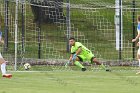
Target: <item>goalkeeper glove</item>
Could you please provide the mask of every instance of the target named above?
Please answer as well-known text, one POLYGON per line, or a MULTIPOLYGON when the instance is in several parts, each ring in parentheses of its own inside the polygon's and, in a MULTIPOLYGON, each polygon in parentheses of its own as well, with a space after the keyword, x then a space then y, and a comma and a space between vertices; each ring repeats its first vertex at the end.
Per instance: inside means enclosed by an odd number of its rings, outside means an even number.
POLYGON ((75 53, 72 58, 73 61, 75 61, 77 56, 75 53))
POLYGON ((69 65, 70 61, 70 59, 67 63, 66 61, 65 67, 67 67, 69 65))

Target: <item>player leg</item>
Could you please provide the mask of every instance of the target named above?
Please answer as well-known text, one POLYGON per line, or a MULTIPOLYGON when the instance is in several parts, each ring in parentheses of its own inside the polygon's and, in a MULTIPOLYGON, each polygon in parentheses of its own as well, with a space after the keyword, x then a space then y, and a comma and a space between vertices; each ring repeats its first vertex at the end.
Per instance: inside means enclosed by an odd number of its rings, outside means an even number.
POLYGON ((75 65, 81 68, 82 71, 86 71, 86 68, 78 61, 83 61, 83 56, 82 55, 78 55, 75 61, 74 62, 75 65))
POLYGON ((140 49, 139 47, 137 54, 137 58, 139 62, 139 68, 140 66, 140 49))
POLYGON ((97 64, 98 65, 99 65, 104 69, 107 71, 111 71, 111 70, 106 68, 103 63, 99 62, 95 56, 93 55, 95 54, 89 53, 88 56, 88 60, 89 58, 92 64, 93 62, 97 64))
MULTIPOLYGON (((139 68, 140 66, 140 49, 139 47, 137 54, 137 58, 139 63, 139 68)), ((140 74, 140 71, 139 71, 135 74, 140 74)))
POLYGON ((92 60, 92 62, 96 63, 96 64, 101 66, 101 67, 107 71, 111 71, 105 67, 104 64, 98 61, 97 58, 93 57, 92 60))
POLYGON ((10 74, 6 74, 6 63, 1 54, 0 52, 0 62, 1 68, 2 76, 8 78, 12 77, 12 75, 10 74))

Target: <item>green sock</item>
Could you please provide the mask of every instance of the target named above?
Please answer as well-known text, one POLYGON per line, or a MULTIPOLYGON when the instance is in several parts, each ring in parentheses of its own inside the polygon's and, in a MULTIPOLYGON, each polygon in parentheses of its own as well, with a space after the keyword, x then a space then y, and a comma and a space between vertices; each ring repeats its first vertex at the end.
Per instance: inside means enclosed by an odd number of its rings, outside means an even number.
POLYGON ((81 68, 85 68, 84 67, 80 62, 76 61, 75 60, 74 64, 79 67, 81 68))
POLYGON ((103 64, 99 65, 104 69, 106 70, 106 68, 103 64))

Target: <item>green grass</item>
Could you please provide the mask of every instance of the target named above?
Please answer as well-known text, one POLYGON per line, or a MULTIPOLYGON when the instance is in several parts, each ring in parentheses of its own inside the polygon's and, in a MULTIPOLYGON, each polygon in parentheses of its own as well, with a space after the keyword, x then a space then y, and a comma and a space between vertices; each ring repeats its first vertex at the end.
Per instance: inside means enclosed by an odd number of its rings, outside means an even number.
POLYGON ((89 71, 85 72, 77 71, 49 71, 47 72, 23 72, 13 72, 13 77, 10 79, 0 78, 0 93, 139 93, 140 77, 140 75, 136 75, 135 72, 128 72, 130 71, 122 72, 112 72, 96 71, 97 72, 89 71))

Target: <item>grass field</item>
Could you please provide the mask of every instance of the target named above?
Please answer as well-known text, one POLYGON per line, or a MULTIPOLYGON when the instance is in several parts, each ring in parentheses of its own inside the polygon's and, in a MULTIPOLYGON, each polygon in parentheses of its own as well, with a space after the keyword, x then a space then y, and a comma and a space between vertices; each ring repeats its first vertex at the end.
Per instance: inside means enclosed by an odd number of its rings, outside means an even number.
POLYGON ((84 72, 78 71, 50 71, 46 72, 12 72, 13 76, 11 79, 1 78, 0 79, 0 93, 139 93, 140 79, 140 75, 136 75, 134 71, 116 71, 112 72, 98 71, 92 72, 94 71, 88 71, 84 72))

